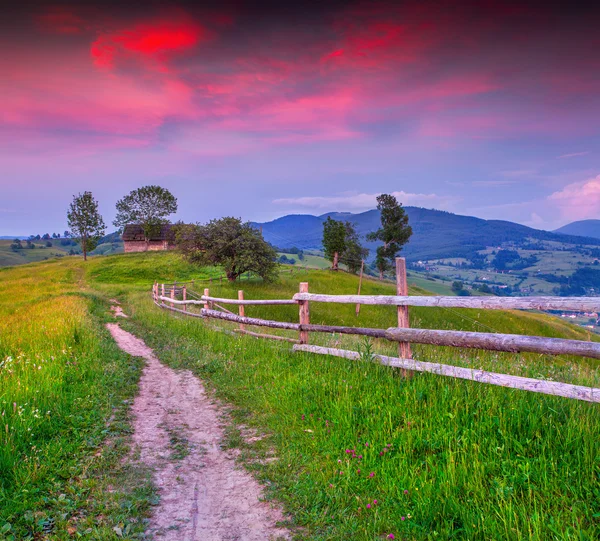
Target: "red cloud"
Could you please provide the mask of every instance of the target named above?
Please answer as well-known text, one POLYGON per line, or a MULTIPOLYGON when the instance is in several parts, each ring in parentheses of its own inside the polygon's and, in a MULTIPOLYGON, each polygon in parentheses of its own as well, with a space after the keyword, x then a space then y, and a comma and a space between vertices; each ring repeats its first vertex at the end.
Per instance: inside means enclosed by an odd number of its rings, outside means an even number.
POLYGON ((92 43, 90 51, 95 64, 100 67, 109 68, 114 67, 116 59, 124 57, 129 58, 134 57, 164 60, 167 56, 187 50, 210 38, 210 33, 203 27, 197 23, 187 19, 166 20, 162 19, 137 25, 132 28, 111 34, 104 34, 92 43))
POLYGON ((80 34, 83 30, 84 22, 82 18, 64 8, 57 7, 49 9, 47 12, 36 17, 37 23, 45 30, 53 33, 62 34, 80 34))

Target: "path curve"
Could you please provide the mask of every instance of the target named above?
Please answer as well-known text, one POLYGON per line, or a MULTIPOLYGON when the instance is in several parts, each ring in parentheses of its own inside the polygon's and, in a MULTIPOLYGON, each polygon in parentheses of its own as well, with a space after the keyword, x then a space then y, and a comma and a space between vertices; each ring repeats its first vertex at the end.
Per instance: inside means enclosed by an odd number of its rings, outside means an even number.
POLYGON ((139 449, 141 460, 153 469, 155 483, 159 489, 160 503, 154 510, 147 533, 154 535, 155 539, 166 541, 265 541, 275 539, 291 539, 288 530, 274 526, 284 519, 281 511, 261 500, 263 490, 254 478, 236 466, 233 458, 220 448, 223 432, 216 408, 208 398, 201 382, 188 370, 176 371, 162 364, 144 342, 112 322, 107 327, 120 348, 131 355, 143 357, 147 361, 140 380, 139 393, 133 404, 134 430, 133 440, 139 449))

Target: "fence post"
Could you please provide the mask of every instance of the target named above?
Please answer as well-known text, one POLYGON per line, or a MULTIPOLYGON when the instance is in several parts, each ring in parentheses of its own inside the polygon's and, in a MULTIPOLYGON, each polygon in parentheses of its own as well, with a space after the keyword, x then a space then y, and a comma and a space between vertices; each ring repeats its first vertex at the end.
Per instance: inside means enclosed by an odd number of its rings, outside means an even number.
MULTIPOLYGON (((408 296, 408 291, 405 258, 399 257, 395 258, 396 264, 396 276, 397 296, 408 296)), ((410 328, 408 306, 397 306, 398 326, 400 328, 410 328)), ((408 342, 399 342, 399 358, 411 359, 412 357, 410 345, 408 342)), ((403 369, 403 374, 407 376, 407 371, 403 369)))
MULTIPOLYGON (((208 300, 205 300, 204 307, 204 309, 210 309, 210 305, 208 300)), ((208 296, 210 295, 209 290, 209 288, 205 288, 204 291, 204 296, 208 296)))
MULTIPOLYGON (((362 259, 361 262, 361 267, 359 280, 358 291, 357 295, 360 295, 364 268, 364 259, 362 259)), ((356 316, 358 316, 360 311, 360 303, 356 303, 356 316)))
MULTIPOLYGON (((163 282, 161 292, 161 296, 164 297, 165 295, 165 285, 163 282)), ((165 302, 163 301, 161 300, 161 302, 165 302)))
MULTIPOLYGON (((183 301, 186 301, 187 299, 187 286, 184 285, 183 288, 182 293, 182 297, 183 301)), ((187 311, 187 304, 184 304, 183 306, 183 310, 186 311, 187 311)))
MULTIPOLYGON (((310 324, 309 301, 299 301, 299 321, 300 325, 306 325, 310 324)), ((307 344, 309 339, 309 335, 308 331, 304 330, 300 330, 299 339, 301 344, 307 344)), ((299 285, 299 293, 308 293, 308 282, 301 282, 299 285)))
MULTIPOLYGON (((239 307, 239 316, 241 317, 245 317, 245 309, 244 305, 240 304, 239 307)), ((238 293, 238 300, 244 300, 244 295, 243 290, 239 290, 238 293)), ((245 326, 244 324, 240 324, 240 329, 241 331, 245 331, 245 326)))
MULTIPOLYGON (((171 288, 171 292, 170 296, 174 301, 175 297, 175 287, 174 284, 171 288)), ((175 306, 175 304, 173 303, 171 303, 171 307, 174 308, 175 306)))

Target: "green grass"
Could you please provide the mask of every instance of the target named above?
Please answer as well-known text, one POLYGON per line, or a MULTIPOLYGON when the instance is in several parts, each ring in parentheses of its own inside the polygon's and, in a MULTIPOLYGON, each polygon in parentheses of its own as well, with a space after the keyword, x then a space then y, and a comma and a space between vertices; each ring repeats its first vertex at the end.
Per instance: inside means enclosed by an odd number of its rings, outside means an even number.
MULTIPOLYGON (((142 531, 152 493, 145 472, 123 462, 128 446, 128 406, 139 372, 139 362, 119 352, 101 324, 107 319, 107 299, 117 296, 131 318, 120 323, 144 339, 169 366, 193 370, 231 410, 225 446, 240 448, 240 461, 266 485, 267 496, 284 503, 297 538, 316 540, 379 540, 393 534, 397 540, 460 540, 590 540, 600 538, 600 413, 597 405, 426 374, 404 379, 394 370, 373 363, 291 352, 289 344, 236 336, 213 330, 232 326, 185 318, 158 309, 149 298, 152 281, 197 280, 220 274, 219 270, 193 267, 171 252, 93 258, 85 265, 77 258, 0 271, 0 387, 0 407, 10 431, 0 431, 0 526, 11 524, 0 538, 27 539, 52 526, 52 540, 80 536, 92 539, 114 539, 116 526, 130 538, 142 531), (268 437, 248 443, 242 434, 250 428, 268 437)), ((415 358, 516 374, 600 386, 599 362, 587 359, 491 353, 414 345, 415 358)), ((559 319, 536 313, 410 308, 411 325, 426 328, 482 330, 587 339, 589 333, 559 319)), ((298 281, 309 281, 310 292, 356 293, 357 277, 340 272, 293 269, 293 274, 282 273, 278 284, 266 285, 258 281, 203 284, 213 295, 233 297, 243 288, 246 298, 288 298, 298 290, 298 281)), ((396 314, 392 307, 363 306, 357 318, 354 305, 311 304, 311 322, 378 327, 395 326, 396 314)), ((297 322, 298 307, 246 307, 246 315, 297 322)), ((365 343, 352 337, 311 334, 311 342, 364 350, 365 343)), ((363 294, 390 294, 395 286, 365 278, 363 294)), ((187 441, 174 431, 171 436, 172 459, 179 460, 188 452, 187 441)), ((374 340, 372 350, 393 354, 396 345, 374 340)), ((427 293, 413 286, 411 294, 427 293)))
POLYGON ((0 539, 22 540, 35 539, 69 539, 75 536, 97 539, 114 539, 114 527, 120 527, 133 534, 144 530, 142 520, 147 513, 153 490, 145 472, 134 464, 127 466, 121 462, 128 451, 129 424, 127 404, 135 392, 141 367, 139 360, 129 358, 118 349, 102 324, 108 307, 99 297, 83 291, 83 270, 80 260, 70 260, 4 270, 0 278, 0 539))
MULTIPOLYGON (((65 247, 61 246, 59 241, 54 239, 52 247, 45 247, 46 241, 34 241, 34 249, 23 248, 14 252, 10 247, 13 241, 0 239, 0 267, 15 266, 57 258, 64 257, 72 247, 71 246, 65 247)), ((25 240, 21 245, 26 246, 25 240)))
MULTIPOLYGON (((228 431, 231 445, 241 448, 241 460, 268 486, 269 495, 283 502, 298 528, 297 535, 309 539, 382 539, 392 533, 396 539, 519 539, 545 540, 596 539, 600 534, 600 414, 596 405, 425 374, 405 380, 396 371, 375 364, 290 352, 289 345, 216 332, 203 323, 158 310, 149 299, 147 289, 130 290, 125 299, 127 311, 135 316, 124 324, 145 339, 163 361, 177 368, 191 369, 203 379, 223 401, 231 405, 234 424, 228 431), (269 438, 246 444, 235 423, 269 434, 269 438)), ((515 355, 414 346, 416 358, 599 386, 598 362, 584 359, 515 355)), ((489 330, 586 339, 585 331, 543 314, 411 308, 411 324, 426 327, 489 330)), ((307 280, 313 292, 353 293, 357 285, 356 277, 321 270, 282 276, 280 283, 267 286, 259 282, 211 285, 210 294, 233 297, 243 288, 247 298, 290 298, 300 280, 307 280)), ((311 304, 311 322, 383 327, 395 324, 394 309, 363 306, 358 319, 352 306, 311 304)), ((296 307, 246 307, 247 315, 297 321, 296 307)), ((360 344, 343 336, 311 336, 311 340, 356 349, 360 344)), ((367 279, 363 285, 364 294, 390 293, 394 286, 367 279)), ((390 350, 389 344, 372 343, 376 351, 390 350)), ((125 277, 134 259, 121 261, 125 277)), ((114 266, 113 279, 118 282, 118 266, 114 266)))

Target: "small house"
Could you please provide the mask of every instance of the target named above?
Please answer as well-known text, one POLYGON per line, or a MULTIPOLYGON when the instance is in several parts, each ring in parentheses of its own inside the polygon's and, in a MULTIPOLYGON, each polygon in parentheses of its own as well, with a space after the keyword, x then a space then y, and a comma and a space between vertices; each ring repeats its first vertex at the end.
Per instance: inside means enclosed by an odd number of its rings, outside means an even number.
POLYGON ((122 239, 124 243, 124 251, 127 253, 133 252, 156 251, 161 251, 174 249, 175 245, 173 237, 171 233, 172 224, 165 224, 160 226, 160 229, 146 241, 142 226, 135 224, 129 224, 124 227, 122 235, 122 239))

